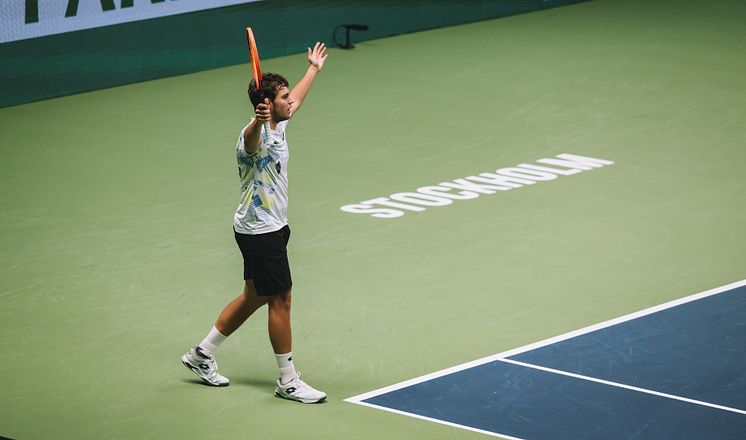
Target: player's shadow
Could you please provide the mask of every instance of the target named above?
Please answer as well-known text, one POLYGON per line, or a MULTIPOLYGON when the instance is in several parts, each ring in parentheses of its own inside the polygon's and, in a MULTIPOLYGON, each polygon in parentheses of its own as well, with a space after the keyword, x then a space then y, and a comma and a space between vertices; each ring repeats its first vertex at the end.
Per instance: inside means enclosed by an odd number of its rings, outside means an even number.
MULTIPOLYGON (((276 385, 274 381, 266 378, 262 379, 251 377, 239 377, 233 376, 230 380, 230 385, 236 385, 249 386, 255 388, 264 388, 273 387, 276 385)), ((187 384, 196 385, 200 385, 208 387, 214 387, 205 383, 201 380, 197 378, 183 379, 182 378, 181 382, 187 384)))
POLYGON ((181 379, 181 382, 187 384, 197 385, 210 386, 199 379, 181 379))
MULTIPOLYGON (((235 376, 231 379, 230 386, 247 386, 259 390, 265 390, 273 391, 276 384, 276 382, 265 378, 259 379, 252 377, 237 377, 235 376)), ((185 384, 209 387, 214 387, 204 383, 201 379, 182 379, 181 382, 185 384)), ((325 400, 321 402, 313 405, 321 405, 329 401, 325 400)), ((1 436, 0 440, 4 440, 1 436)), ((267 394, 268 396, 274 394, 267 394)))
POLYGON ((265 388, 272 387, 273 390, 276 383, 273 379, 261 378, 242 376, 235 376, 231 379, 231 383, 258 388, 265 388))

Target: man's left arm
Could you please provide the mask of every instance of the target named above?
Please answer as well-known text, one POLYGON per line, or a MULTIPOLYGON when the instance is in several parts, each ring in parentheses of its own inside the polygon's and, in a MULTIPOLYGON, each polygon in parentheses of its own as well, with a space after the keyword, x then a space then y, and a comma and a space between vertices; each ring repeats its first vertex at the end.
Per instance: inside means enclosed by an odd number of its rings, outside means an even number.
POLYGON ((290 99, 293 103, 292 110, 293 113, 297 112, 300 108, 316 76, 322 69, 327 56, 326 51, 326 46, 322 43, 317 42, 313 49, 308 48, 308 59, 310 64, 304 76, 290 92, 290 99))

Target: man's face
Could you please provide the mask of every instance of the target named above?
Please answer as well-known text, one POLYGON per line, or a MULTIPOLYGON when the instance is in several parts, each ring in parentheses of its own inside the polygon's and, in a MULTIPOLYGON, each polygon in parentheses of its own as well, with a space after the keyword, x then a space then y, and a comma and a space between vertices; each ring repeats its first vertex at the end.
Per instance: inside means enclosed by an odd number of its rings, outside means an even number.
POLYGON ((272 104, 271 114, 274 121, 279 122, 287 120, 291 117, 293 103, 290 99, 289 90, 287 87, 281 87, 278 91, 276 96, 272 104))

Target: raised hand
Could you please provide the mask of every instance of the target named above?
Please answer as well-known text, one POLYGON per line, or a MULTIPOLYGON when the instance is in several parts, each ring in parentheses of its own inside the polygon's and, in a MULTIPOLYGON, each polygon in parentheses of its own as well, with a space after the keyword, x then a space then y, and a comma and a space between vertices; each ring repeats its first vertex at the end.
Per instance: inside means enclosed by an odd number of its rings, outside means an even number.
POLYGON ((308 48, 308 59, 311 65, 315 67, 319 70, 321 70, 328 55, 326 52, 326 47, 324 43, 317 42, 313 49, 308 48))

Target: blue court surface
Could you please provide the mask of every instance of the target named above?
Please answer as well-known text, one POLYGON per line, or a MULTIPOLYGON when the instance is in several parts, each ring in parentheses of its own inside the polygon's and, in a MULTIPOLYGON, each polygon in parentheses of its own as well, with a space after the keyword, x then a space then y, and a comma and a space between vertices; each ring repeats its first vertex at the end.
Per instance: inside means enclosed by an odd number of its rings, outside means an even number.
POLYGON ((348 399, 359 404, 509 439, 745 439, 746 433, 746 279, 531 345, 502 353, 348 399))

